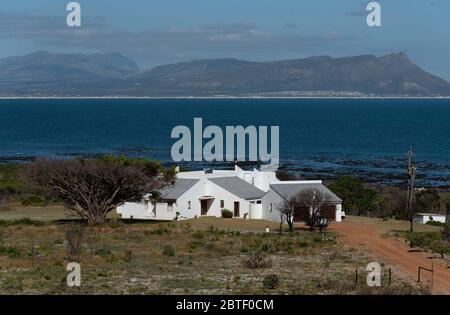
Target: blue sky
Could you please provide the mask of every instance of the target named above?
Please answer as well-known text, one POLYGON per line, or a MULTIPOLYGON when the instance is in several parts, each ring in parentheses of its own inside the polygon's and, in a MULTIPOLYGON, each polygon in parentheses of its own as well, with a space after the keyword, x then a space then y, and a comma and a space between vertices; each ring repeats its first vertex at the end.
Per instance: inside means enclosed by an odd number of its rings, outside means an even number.
POLYGON ((401 51, 405 52, 417 63, 429 71, 450 81, 450 0, 382 0, 382 28, 369 28, 366 23, 365 7, 369 1, 359 0, 138 0, 78 0, 82 8, 82 28, 72 29, 65 24, 67 12, 65 8, 69 0, 13 0, 0 3, 0 58, 29 53, 35 51, 100 53, 117 52, 134 59, 142 69, 162 64, 195 59, 231 57, 249 60, 271 60, 319 55, 341 56, 365 54, 379 55, 401 51))

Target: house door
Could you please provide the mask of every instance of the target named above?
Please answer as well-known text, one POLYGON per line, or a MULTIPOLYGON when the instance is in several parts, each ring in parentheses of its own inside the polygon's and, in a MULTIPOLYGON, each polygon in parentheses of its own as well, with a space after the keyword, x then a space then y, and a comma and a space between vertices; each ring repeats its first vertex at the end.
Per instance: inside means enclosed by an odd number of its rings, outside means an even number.
POLYGON ((202 216, 207 214, 208 206, 208 201, 206 200, 201 200, 201 214, 202 216))
POLYGON ((326 206, 323 206, 321 209, 320 213, 324 216, 330 220, 335 220, 336 218, 336 206, 334 205, 330 205, 326 206))
POLYGON ((294 222, 300 222, 305 221, 309 218, 310 214, 310 212, 309 207, 301 206, 299 207, 297 207, 294 212, 294 222))
POLYGON ((234 217, 240 217, 240 202, 234 202, 234 217))

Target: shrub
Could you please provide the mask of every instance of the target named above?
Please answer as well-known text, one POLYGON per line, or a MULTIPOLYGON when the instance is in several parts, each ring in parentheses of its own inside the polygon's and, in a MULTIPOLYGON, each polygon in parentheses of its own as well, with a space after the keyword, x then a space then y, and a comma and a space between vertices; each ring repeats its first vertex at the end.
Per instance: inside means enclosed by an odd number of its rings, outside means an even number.
POLYGON ((273 253, 277 251, 275 246, 273 242, 269 241, 264 241, 260 246, 260 251, 267 253, 273 253))
POLYGON ((98 249, 95 251, 95 255, 99 256, 104 257, 112 255, 112 251, 109 247, 105 246, 102 246, 102 247, 98 249))
POLYGON ((169 245, 165 245, 167 246, 164 246, 162 253, 165 256, 171 257, 175 255, 175 250, 169 245))
POLYGON ((437 222, 439 221, 435 221, 430 220, 429 222, 428 220, 426 224, 428 225, 437 226, 441 227, 439 226, 444 226, 445 224, 446 223, 437 222))
POLYGON ((304 240, 299 240, 298 242, 298 246, 301 248, 305 248, 309 246, 309 245, 308 241, 304 240))
POLYGON ((78 224, 72 224, 74 225, 70 225, 65 234, 67 242, 68 242, 68 250, 69 256, 72 261, 78 261, 82 246, 82 241, 84 232, 82 226, 78 224))
POLYGON ((169 226, 161 224, 158 224, 158 225, 155 229, 149 230, 144 231, 144 235, 155 235, 171 234, 172 232, 172 231, 169 226))
POLYGON ((27 206, 34 206, 38 207, 47 206, 49 203, 48 199, 42 196, 36 195, 31 195, 21 199, 21 201, 22 205, 27 206))
POLYGON ((203 249, 206 251, 210 252, 214 250, 215 248, 215 246, 213 242, 207 242, 203 245, 203 249))
POLYGON ((450 248, 444 244, 444 242, 440 240, 436 240, 430 244, 430 248, 433 252, 439 254, 443 259, 445 254, 450 252, 450 248))
POLYGON ((278 275, 274 274, 270 274, 263 279, 263 285, 266 289, 270 289, 271 290, 277 288, 279 285, 280 280, 279 279, 278 275))
POLYGON ((21 250, 14 246, 0 246, 0 255, 4 256, 8 256, 10 258, 16 258, 21 256, 21 250))
POLYGON ((268 257, 266 253, 259 251, 255 252, 247 255, 242 261, 243 265, 248 268, 254 269, 257 268, 261 268, 270 267, 272 264, 270 257, 268 257))
POLYGON ((232 218, 233 216, 233 212, 227 209, 222 209, 221 212, 223 218, 232 218))
POLYGON ((195 239, 203 239, 205 235, 204 232, 200 231, 196 231, 192 233, 192 237, 195 239))
POLYGON ((10 220, 0 220, 0 226, 6 226, 4 227, 19 225, 29 225, 40 226, 44 224, 44 223, 39 221, 35 221, 27 217, 18 219, 10 220))
POLYGON ((6 238, 6 229, 0 226, 0 246, 3 246, 6 238))
POLYGON ((126 250, 124 254, 124 261, 127 262, 131 262, 132 258, 132 252, 133 254, 132 250, 126 250))
POLYGON ((418 247, 424 249, 429 248, 429 247, 434 241, 442 239, 441 238, 441 236, 439 232, 409 232, 406 237, 409 242, 411 247, 418 247))
POLYGON ((319 235, 317 235, 313 237, 313 241, 316 243, 321 243, 323 240, 321 236, 319 235))

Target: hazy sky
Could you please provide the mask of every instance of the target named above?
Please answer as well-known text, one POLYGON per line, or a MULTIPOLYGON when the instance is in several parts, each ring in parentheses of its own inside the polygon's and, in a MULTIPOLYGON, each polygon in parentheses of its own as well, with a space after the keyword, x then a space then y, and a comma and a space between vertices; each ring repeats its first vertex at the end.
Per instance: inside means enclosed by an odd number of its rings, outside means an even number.
POLYGON ((142 69, 161 64, 194 59, 231 57, 249 60, 271 60, 319 55, 343 56, 347 55, 370 54, 380 55, 392 52, 404 51, 417 63, 429 71, 450 81, 450 0, 380 0, 382 7, 382 28, 369 28, 366 23, 366 4, 371 1, 357 0, 79 0, 82 10, 82 28, 73 29, 66 25, 66 6, 69 0, 2 0, 0 6, 0 58, 43 50, 51 52, 119 52, 135 60, 142 69))

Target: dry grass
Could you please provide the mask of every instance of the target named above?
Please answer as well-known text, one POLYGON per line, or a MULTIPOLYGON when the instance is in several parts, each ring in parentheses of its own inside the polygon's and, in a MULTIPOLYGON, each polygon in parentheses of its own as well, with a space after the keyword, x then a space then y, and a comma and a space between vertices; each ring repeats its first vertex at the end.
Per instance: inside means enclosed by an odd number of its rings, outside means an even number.
MULTIPOLYGON (((72 212, 63 206, 59 205, 52 205, 43 207, 29 206, 25 206, 15 203, 17 204, 10 204, 7 210, 0 211, 0 220, 11 220, 25 218, 29 218, 33 220, 42 221, 47 221, 68 220, 77 218, 72 212)), ((109 218, 118 218, 118 216, 115 212, 108 215, 109 218)))
MULTIPOLYGON (((383 234, 401 233, 409 231, 409 222, 401 220, 397 220, 391 219, 384 221, 378 218, 374 218, 351 216, 347 216, 346 220, 350 222, 359 223, 363 223, 368 225, 378 230, 383 234)), ((414 224, 414 230, 418 232, 430 232, 439 231, 440 227, 415 223, 414 224)))
MULTIPOLYGON (((20 225, 4 226, 0 245, 14 249, 14 254, 0 254, 0 294, 220 294, 344 294, 361 293, 361 288, 355 288, 353 282, 354 269, 364 270, 370 259, 360 251, 345 249, 329 237, 322 237, 316 232, 300 231, 278 235, 276 231, 277 225, 269 222, 237 219, 200 218, 176 223, 140 222, 126 223, 116 220, 104 226, 86 229, 79 260, 82 271, 82 287, 69 289, 66 284, 66 264, 70 261, 65 233, 69 224, 61 222, 48 222, 42 225, 20 225), (244 257, 261 250, 271 259, 272 264, 256 269, 251 269, 242 264, 244 257), (261 281, 269 274, 277 274, 280 278, 280 285, 274 290, 265 289, 261 281), (168 247, 173 248, 173 255, 163 254, 168 247), (267 234, 263 232, 268 225, 273 232, 267 234)), ((408 290, 417 292, 415 288, 407 286, 408 290)))

